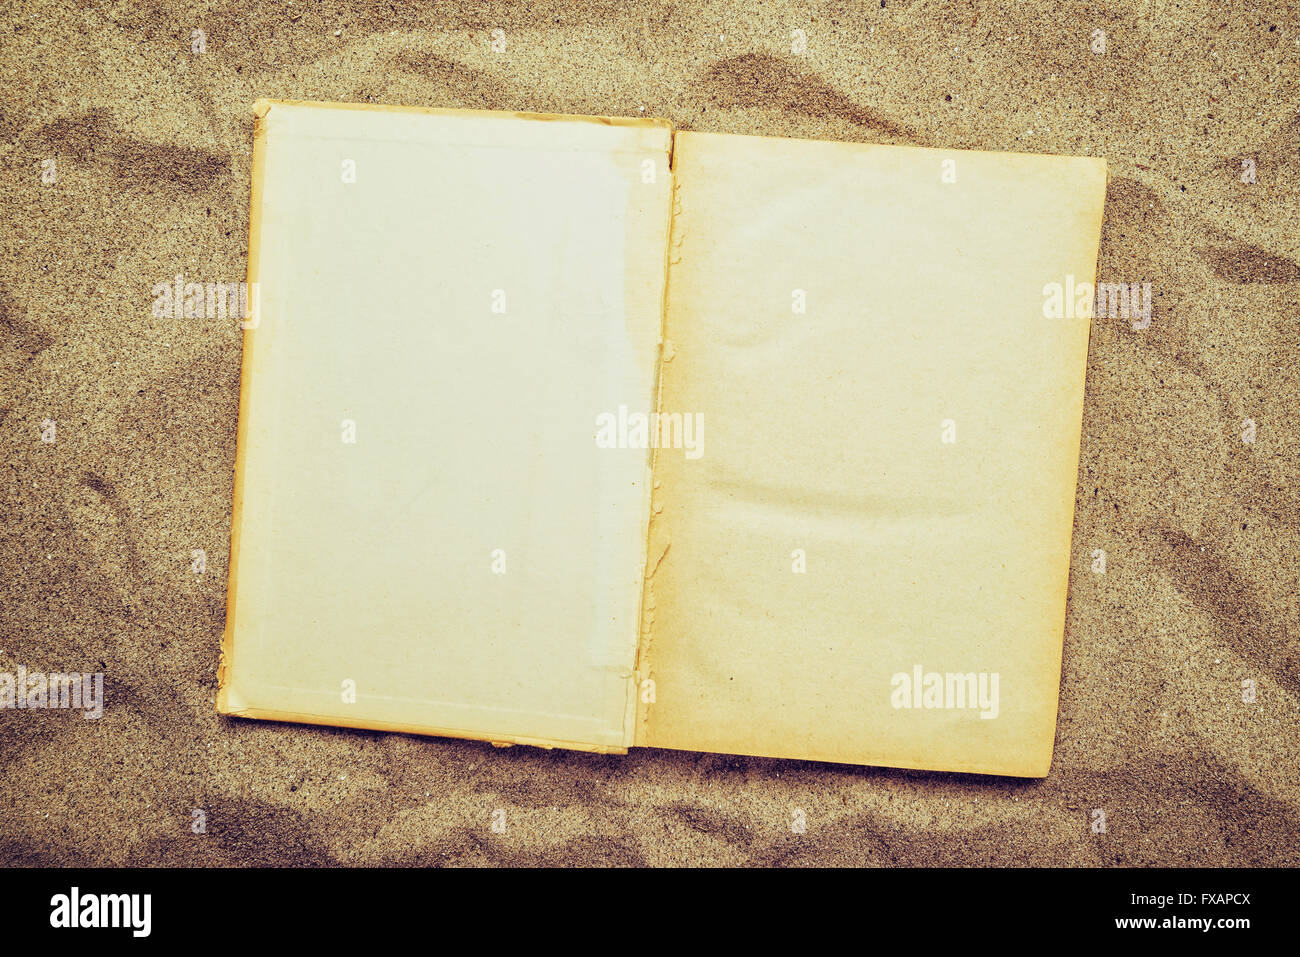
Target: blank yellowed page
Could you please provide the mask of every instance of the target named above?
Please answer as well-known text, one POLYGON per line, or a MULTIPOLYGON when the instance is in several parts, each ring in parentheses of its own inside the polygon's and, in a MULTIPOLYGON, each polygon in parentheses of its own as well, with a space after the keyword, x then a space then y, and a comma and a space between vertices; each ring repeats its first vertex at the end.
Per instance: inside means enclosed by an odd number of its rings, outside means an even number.
POLYGON ((699 458, 664 447, 657 454, 640 672, 642 688, 637 745, 930 769, 1042 777, 1049 769, 1054 735, 1091 301, 1080 318, 1046 318, 1045 286, 1093 283, 1106 179, 1104 160, 678 133, 675 140, 676 206, 671 250, 660 411, 703 416, 699 458))
POLYGON ((647 451, 598 449, 592 434, 603 411, 651 406, 658 353, 671 192, 668 125, 649 121, 269 102, 257 104, 250 277, 258 286, 256 326, 245 333, 230 594, 218 706, 226 714, 615 751, 631 743, 635 711, 633 673, 649 500, 647 451))

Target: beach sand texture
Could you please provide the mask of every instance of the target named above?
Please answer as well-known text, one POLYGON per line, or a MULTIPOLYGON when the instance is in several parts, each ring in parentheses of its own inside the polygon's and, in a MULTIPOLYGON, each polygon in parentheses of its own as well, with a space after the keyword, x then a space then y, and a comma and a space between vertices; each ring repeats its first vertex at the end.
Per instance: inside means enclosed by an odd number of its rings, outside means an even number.
POLYGON ((1236 8, 1208 3, 669 2, 113 3, 15 0, 0 11, 0 670, 105 672, 106 709, 97 722, 66 711, 0 711, 0 864, 720 864, 1013 865, 1300 864, 1300 300, 1300 6, 1266 2, 1236 8), (172 279, 241 281, 246 265, 253 100, 261 97, 668 118, 678 129, 945 147, 1106 156, 1111 171, 1098 273, 1103 281, 1152 283, 1151 327, 1099 318, 1091 339, 1055 760, 1046 780, 1026 781, 649 750, 608 756, 222 718, 214 710, 218 648, 224 622, 241 342, 235 323, 151 316, 152 286, 172 279), (191 572, 192 550, 206 551, 206 573, 191 572), (1091 571, 1093 550, 1106 550, 1106 574, 1091 571), (56 422, 57 442, 41 442, 43 421, 56 422), (193 834, 194 809, 205 812, 206 833, 193 834), (41 182, 49 158, 58 180, 41 182))

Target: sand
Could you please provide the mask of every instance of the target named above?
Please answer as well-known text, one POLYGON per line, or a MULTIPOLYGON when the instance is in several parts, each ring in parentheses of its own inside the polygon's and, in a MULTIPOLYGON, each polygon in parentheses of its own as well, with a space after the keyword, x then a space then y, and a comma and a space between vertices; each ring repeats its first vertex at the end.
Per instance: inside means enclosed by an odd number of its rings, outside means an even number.
POLYGON ((0 711, 0 862, 11 864, 1224 864, 1300 864, 1300 627, 1297 623, 1300 467, 1300 10, 1281 2, 1228 10, 1216 4, 868 3, 455 2, 424 5, 350 3, 64 4, 18 1, 0 13, 0 477, 0 671, 104 671, 106 706, 99 721, 68 711, 0 711), (1116 318, 1095 321, 1090 353, 1056 753, 1050 777, 1027 781, 646 750, 604 756, 228 719, 214 713, 216 662, 224 618, 240 350, 234 323, 151 315, 155 283, 241 280, 246 264, 252 100, 261 97, 664 117, 682 129, 1108 157, 1111 177, 1098 271, 1103 281, 1152 283, 1155 310, 1148 330, 1116 318), (805 31, 807 54, 792 53, 793 30, 805 31), (1105 574, 1092 571, 1094 549, 1106 551, 1105 574), (504 30, 505 53, 492 52, 492 30, 504 30), (46 159, 55 160, 56 183, 41 182, 46 159))

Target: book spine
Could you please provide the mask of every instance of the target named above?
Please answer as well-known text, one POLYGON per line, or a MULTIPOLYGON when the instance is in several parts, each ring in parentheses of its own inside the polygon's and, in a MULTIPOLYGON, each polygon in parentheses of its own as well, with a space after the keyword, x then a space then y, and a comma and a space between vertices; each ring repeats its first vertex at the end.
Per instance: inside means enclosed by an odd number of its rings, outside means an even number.
MULTIPOLYGON (((655 577, 662 565, 672 543, 660 518, 666 506, 667 491, 662 485, 657 468, 659 448, 657 442, 651 450, 649 477, 651 490, 635 674, 636 684, 636 719, 632 745, 645 742, 649 711, 655 703, 655 682, 651 655, 655 614, 655 577)), ((662 398, 665 367, 675 356, 667 325, 672 267, 681 257, 681 247, 684 240, 684 226, 680 179, 676 174, 676 130, 670 142, 669 163, 672 186, 670 201, 668 240, 665 251, 663 288, 660 319, 660 344, 654 389, 655 412, 662 412, 662 398)))

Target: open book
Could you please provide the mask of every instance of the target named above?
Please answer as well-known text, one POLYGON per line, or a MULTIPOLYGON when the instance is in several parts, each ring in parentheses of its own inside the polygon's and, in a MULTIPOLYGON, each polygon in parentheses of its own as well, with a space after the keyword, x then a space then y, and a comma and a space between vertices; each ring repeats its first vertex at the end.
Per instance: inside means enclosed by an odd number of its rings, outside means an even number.
POLYGON ((249 273, 228 605, 217 708, 224 714, 608 752, 643 746, 1024 776, 1046 775, 1054 739, 1088 334, 1106 179, 1104 160, 675 132, 665 121, 258 101, 254 150, 249 273), (1051 292, 1068 288, 1080 306, 1052 319, 1051 292))

